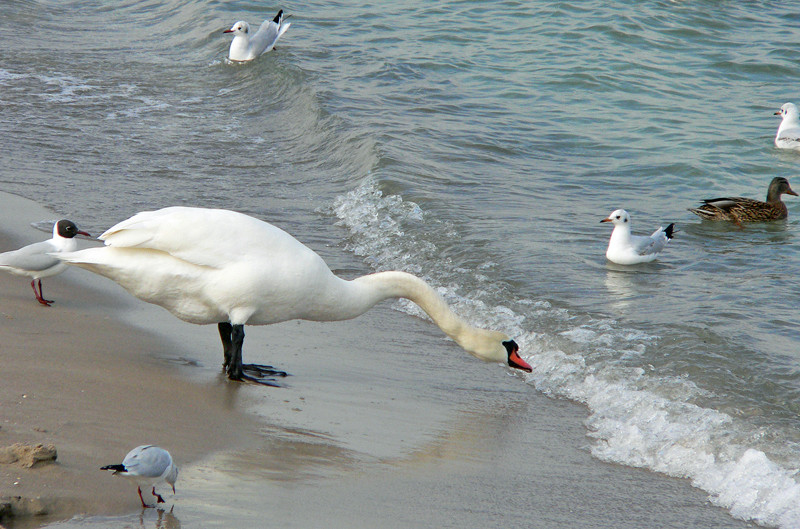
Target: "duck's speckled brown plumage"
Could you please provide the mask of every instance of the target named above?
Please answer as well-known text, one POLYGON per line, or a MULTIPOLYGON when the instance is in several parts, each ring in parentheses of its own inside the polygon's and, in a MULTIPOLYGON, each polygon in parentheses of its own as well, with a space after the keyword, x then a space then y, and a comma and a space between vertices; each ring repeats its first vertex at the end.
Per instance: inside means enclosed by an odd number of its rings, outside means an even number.
POLYGON ((787 206, 781 201, 781 194, 798 195, 791 188, 787 180, 782 177, 776 177, 771 182, 768 190, 766 202, 742 197, 726 197, 704 200, 702 205, 698 208, 689 208, 690 211, 706 220, 716 220, 731 221, 738 224, 742 222, 757 222, 784 219, 788 216, 787 206))

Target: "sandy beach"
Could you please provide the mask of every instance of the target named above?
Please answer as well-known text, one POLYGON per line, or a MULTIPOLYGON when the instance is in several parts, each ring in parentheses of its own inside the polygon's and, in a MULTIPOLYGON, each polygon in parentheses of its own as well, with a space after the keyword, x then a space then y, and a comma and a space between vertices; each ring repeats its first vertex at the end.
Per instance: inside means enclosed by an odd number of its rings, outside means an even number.
MULTIPOLYGON (((707 502, 705 494, 684 481, 593 460, 587 450, 583 406, 542 396, 519 375, 495 365, 481 363, 462 352, 429 322, 396 312, 386 303, 356 320, 331 324, 296 322, 247 330, 245 360, 272 363, 292 373, 280 389, 228 382, 220 373, 221 352, 215 328, 184 324, 160 309, 135 300, 111 283, 79 269, 44 281, 44 292, 56 302, 49 309, 35 302, 27 279, 0 273, 0 447, 19 442, 55 444, 58 462, 29 469, 0 464, 0 497, 38 498, 47 515, 2 520, 7 527, 37 527, 57 522, 57 527, 238 527, 253 526, 296 527, 750 527, 707 502), (151 442, 169 449, 181 468, 175 498, 170 492, 166 511, 141 510, 134 486, 99 470, 100 465, 118 462, 131 447, 151 442)), ((29 223, 59 217, 29 201, 0 194, 0 251, 48 237, 29 223)))
MULTIPOLYGON (((0 277, 0 319, 2 378, 0 385, 0 447, 18 443, 53 443, 59 454, 56 465, 40 464, 28 470, 15 465, 0 465, 0 498, 17 496, 37 500, 26 507, 48 513, 41 521, 60 518, 77 513, 117 513, 136 508, 140 503, 130 484, 98 470, 101 465, 120 461, 130 448, 148 442, 170 447, 186 461, 238 442, 245 447, 254 422, 229 403, 226 385, 195 383, 179 376, 177 366, 158 362, 155 358, 168 353, 168 344, 139 329, 122 324, 111 316, 117 310, 107 292, 91 289, 69 279, 77 272, 70 270, 59 276, 42 280, 46 297, 56 300, 51 308, 37 304, 26 278, 3 273, 0 277)), ((11 249, 49 237, 29 226, 29 222, 56 217, 28 201, 4 195, 1 208, 5 231, 0 234, 0 248, 11 249)))

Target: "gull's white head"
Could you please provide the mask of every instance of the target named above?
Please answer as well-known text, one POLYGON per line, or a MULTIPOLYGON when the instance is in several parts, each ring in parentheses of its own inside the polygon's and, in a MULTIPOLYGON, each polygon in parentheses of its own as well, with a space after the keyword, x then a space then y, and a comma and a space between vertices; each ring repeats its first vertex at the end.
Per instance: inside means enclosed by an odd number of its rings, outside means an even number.
POLYGON ((222 32, 225 33, 232 33, 235 37, 240 36, 249 35, 250 27, 248 23, 244 21, 238 21, 229 29, 222 32))
POLYGON ((776 111, 774 115, 780 115, 784 120, 788 119, 792 119, 796 120, 800 117, 800 113, 797 106, 793 103, 785 103, 777 113, 776 111))
POLYGON ((617 226, 624 226, 630 224, 630 217, 626 210, 621 209, 617 209, 611 213, 608 217, 599 222, 610 222, 617 226))

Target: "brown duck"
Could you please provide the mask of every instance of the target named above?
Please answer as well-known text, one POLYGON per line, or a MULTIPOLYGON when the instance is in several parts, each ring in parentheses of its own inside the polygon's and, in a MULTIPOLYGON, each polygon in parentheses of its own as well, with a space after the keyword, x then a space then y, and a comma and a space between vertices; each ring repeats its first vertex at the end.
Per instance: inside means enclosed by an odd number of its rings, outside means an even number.
POLYGON ((781 195, 786 194, 798 196, 791 188, 786 178, 776 177, 771 182, 768 189, 766 202, 742 197, 727 197, 704 200, 702 205, 697 208, 688 209, 705 220, 714 220, 731 221, 739 224, 743 222, 757 222, 784 219, 788 216, 787 206, 781 201, 781 195))

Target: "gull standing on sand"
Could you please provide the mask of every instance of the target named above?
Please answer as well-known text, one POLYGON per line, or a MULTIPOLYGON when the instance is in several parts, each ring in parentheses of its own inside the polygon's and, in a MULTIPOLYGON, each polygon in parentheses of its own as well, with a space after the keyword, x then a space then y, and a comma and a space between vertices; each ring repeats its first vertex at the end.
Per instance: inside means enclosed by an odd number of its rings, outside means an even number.
POLYGON ((230 33, 234 35, 229 51, 229 59, 233 61, 249 61, 273 49, 278 40, 290 27, 291 23, 283 23, 283 9, 271 20, 267 20, 262 23, 257 32, 251 35, 251 29, 248 23, 244 21, 238 21, 229 29, 222 33, 230 33))
POLYGON ((669 224, 667 228, 659 227, 650 237, 631 235, 630 215, 624 209, 618 209, 599 222, 610 222, 615 225, 611 235, 606 255, 607 259, 617 264, 629 265, 653 261, 658 253, 662 251, 673 236, 674 230, 674 223, 669 224))
POLYGON ((777 113, 773 114, 782 116, 782 121, 778 129, 775 139, 775 144, 777 148, 800 150, 800 114, 796 105, 792 103, 785 103, 777 113))
POLYGON ((66 265, 52 254, 62 252, 72 252, 78 247, 74 237, 78 235, 91 236, 86 232, 79 230, 72 221, 64 219, 54 223, 52 239, 31 244, 16 250, 0 254, 0 269, 15 274, 32 278, 31 285, 38 302, 49 307, 53 300, 46 300, 43 296, 41 279, 59 274, 66 269, 66 265), (38 292, 36 286, 38 280, 38 292))
POLYGON ((114 475, 119 475, 127 478, 137 483, 137 489, 143 508, 150 507, 143 500, 141 486, 152 487, 152 495, 157 499, 157 503, 166 503, 161 495, 156 492, 155 485, 165 482, 171 486, 174 494, 175 490, 175 484, 178 474, 178 468, 174 463, 168 451, 153 445, 142 445, 135 448, 128 453, 121 464, 114 464, 101 467, 101 470, 107 470, 112 471, 114 475))
POLYGON ((139 299, 162 306, 184 321, 197 324, 217 324, 223 346, 224 366, 230 379, 265 383, 262 377, 286 375, 267 366, 242 364, 242 348, 245 324, 266 325, 290 320, 329 321, 347 320, 361 315, 381 301, 392 298, 407 298, 420 306, 440 329, 474 357, 491 362, 501 362, 513 368, 531 372, 531 367, 519 356, 517 343, 503 333, 474 327, 457 316, 433 288, 416 276, 400 271, 378 272, 347 281, 337 277, 318 254, 284 231, 266 222, 234 211, 188 207, 171 207, 140 213, 112 227, 99 237, 107 246, 59 255, 63 260, 114 280, 139 299), (244 371, 254 373, 256 377, 245 375, 244 371))

